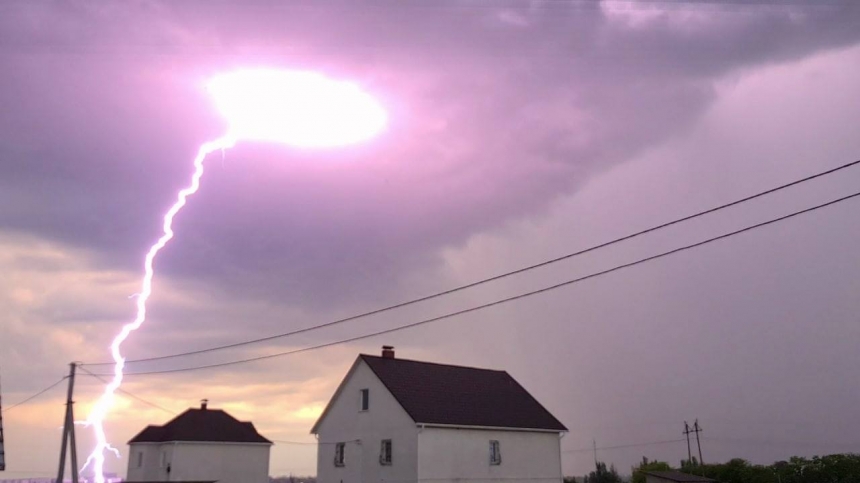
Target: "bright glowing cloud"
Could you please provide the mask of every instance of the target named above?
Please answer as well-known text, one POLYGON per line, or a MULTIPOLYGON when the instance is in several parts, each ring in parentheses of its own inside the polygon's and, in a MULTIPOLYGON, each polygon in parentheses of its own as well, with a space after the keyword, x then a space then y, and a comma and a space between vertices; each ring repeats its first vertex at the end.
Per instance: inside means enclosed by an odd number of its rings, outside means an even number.
POLYGON ((387 124, 387 114, 380 104, 370 95, 353 83, 332 79, 315 72, 259 69, 237 71, 216 76, 208 83, 208 88, 217 106, 229 123, 229 135, 237 140, 276 142, 304 148, 332 147, 364 141, 381 132, 387 124))
POLYGON ((292 413, 295 418, 303 420, 316 420, 322 413, 324 409, 323 405, 317 404, 308 406, 304 406, 297 410, 292 413))

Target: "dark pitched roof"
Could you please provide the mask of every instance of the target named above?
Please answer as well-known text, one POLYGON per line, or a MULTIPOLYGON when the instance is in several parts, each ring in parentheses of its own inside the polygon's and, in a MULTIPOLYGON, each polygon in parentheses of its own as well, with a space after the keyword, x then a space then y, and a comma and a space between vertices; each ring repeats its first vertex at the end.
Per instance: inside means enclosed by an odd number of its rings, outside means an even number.
MULTIPOLYGON (((176 483, 176 481, 170 482, 163 480, 141 480, 137 481, 131 480, 124 480, 123 483, 176 483)), ((198 481, 192 480, 182 480, 182 483, 217 483, 218 480, 202 480, 198 481)))
POLYGON ((516 381, 507 372, 366 355, 360 355, 361 359, 366 363, 416 423, 546 430, 563 431, 568 430, 516 381))
POLYGON ((198 442, 230 442, 253 443, 272 443, 258 433, 252 423, 239 421, 221 409, 189 409, 162 426, 149 425, 129 441, 129 443, 185 441, 198 442))
POLYGON ((643 471, 644 474, 653 476, 675 482, 690 483, 702 483, 715 482, 716 480, 709 478, 685 473, 673 470, 669 471, 643 471))

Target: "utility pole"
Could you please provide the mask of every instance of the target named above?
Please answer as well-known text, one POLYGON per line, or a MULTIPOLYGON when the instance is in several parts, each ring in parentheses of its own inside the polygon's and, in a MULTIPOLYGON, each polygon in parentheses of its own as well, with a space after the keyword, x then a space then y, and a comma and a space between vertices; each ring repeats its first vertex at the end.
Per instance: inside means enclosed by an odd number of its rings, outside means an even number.
POLYGON ((702 465, 704 464, 702 456, 702 452, 701 447, 699 435, 700 432, 703 432, 703 429, 699 426, 697 418, 694 422, 694 431, 696 434, 696 439, 698 448, 699 456, 699 464, 702 465))
POLYGON ((70 368, 66 407, 65 419, 63 429, 58 475, 56 483, 63 483, 67 449, 69 447, 71 460, 70 471, 72 479, 72 483, 79 483, 78 476, 78 466, 74 425, 73 400, 74 380, 77 363, 71 362, 70 368))
POLYGON ((684 423, 685 428, 683 433, 686 437, 688 450, 688 464, 692 465, 692 457, 691 452, 690 439, 689 434, 692 432, 687 422, 685 420, 684 423))
POLYGON ((5 471, 5 462, 4 439, 3 432, 2 409, 2 388, 0 388, 0 471, 5 471))
POLYGON ((593 451, 595 466, 595 470, 598 474, 599 472, 599 468, 597 456, 597 450, 596 439, 593 438, 593 451))

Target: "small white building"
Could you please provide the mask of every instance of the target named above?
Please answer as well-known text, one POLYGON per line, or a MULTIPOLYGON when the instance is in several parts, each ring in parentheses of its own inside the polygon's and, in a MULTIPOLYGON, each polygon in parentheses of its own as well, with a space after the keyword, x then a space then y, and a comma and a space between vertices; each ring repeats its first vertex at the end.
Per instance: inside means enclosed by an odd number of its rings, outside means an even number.
POLYGON ((673 470, 667 471, 647 471, 643 472, 646 478, 646 483, 716 483, 716 480, 709 478, 685 473, 673 470))
POLYGON ((191 408, 162 426, 149 425, 128 442, 130 450, 126 482, 165 482, 170 481, 234 483, 268 483, 269 459, 272 442, 260 435, 252 423, 239 421, 222 410, 208 408, 205 399, 199 409, 191 408))
POLYGON ((503 480, 507 483, 545 483, 562 480, 560 438, 567 429, 518 383, 507 372, 397 359, 391 346, 385 346, 381 356, 359 355, 311 431, 319 440, 317 478, 319 483, 431 482, 436 483, 503 480))

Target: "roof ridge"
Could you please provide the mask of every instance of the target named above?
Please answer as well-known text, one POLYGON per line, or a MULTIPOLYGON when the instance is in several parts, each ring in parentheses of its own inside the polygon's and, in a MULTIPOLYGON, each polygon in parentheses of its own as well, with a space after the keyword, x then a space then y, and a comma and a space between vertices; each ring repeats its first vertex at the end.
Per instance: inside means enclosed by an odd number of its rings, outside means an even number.
POLYGON ((432 365, 464 369, 492 372, 503 373, 508 374, 506 370, 483 368, 479 367, 450 364, 428 361, 424 361, 412 359, 396 358, 388 358, 376 355, 366 354, 359 354, 359 357, 364 358, 370 358, 377 359, 398 361, 432 365))

